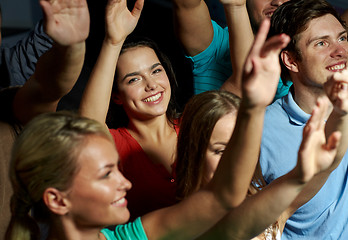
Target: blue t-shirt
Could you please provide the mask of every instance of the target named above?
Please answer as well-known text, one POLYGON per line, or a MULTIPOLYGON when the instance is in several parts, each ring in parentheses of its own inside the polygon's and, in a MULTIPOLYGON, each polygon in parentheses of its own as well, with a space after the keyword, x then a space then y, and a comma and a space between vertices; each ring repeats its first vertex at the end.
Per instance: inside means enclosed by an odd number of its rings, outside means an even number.
POLYGON ((107 240, 148 240, 148 239, 142 225, 140 216, 136 218, 134 222, 132 222, 122 225, 117 225, 114 230, 111 230, 107 228, 102 229, 101 232, 105 236, 107 240))
MULTIPOLYGON (((339 166, 335 169, 319 192, 309 201, 298 209, 289 219, 286 224, 282 237, 282 239, 348 239, 348 188, 347 181, 348 177, 347 172, 348 157, 346 153, 339 166)), ((310 116, 299 107, 294 100, 291 91, 288 95, 275 101, 272 105, 268 106, 265 117, 260 156, 260 164, 264 178, 268 184, 275 179, 287 173, 294 168, 297 162, 297 154, 302 138, 302 132, 304 127, 310 116)))
MULTIPOLYGON (((214 21, 212 21, 214 32, 213 40, 207 49, 200 53, 192 57, 190 56, 185 56, 191 60, 193 78, 193 82, 194 94, 198 94, 206 91, 213 90, 218 90, 222 85, 232 74, 232 67, 230 59, 229 38, 228 27, 223 28, 218 24, 214 21)), ((293 83, 289 82, 285 86, 280 78, 275 98, 275 100, 284 96, 288 93, 289 89, 292 84, 293 83)))

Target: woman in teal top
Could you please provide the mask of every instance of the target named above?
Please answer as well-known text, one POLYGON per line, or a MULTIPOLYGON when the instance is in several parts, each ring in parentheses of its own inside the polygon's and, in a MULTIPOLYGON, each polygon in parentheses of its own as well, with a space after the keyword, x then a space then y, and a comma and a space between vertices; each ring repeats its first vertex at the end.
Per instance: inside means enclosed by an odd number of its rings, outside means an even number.
MULTIPOLYGON (((194 193, 176 205, 149 213, 133 222, 123 226, 129 219, 129 212, 127 208, 126 192, 131 188, 131 184, 121 173, 118 168, 119 157, 112 138, 106 127, 93 120, 66 113, 58 113, 42 114, 29 123, 15 142, 11 159, 10 174, 14 193, 12 197, 11 206, 12 219, 7 231, 6 239, 16 240, 39 239, 39 231, 37 222, 50 225, 47 240, 147 239, 195 239, 213 226, 227 214, 239 210, 239 205, 244 206, 244 201, 258 158, 265 108, 272 100, 275 93, 281 67, 269 63, 277 63, 279 52, 290 39, 283 36, 277 36, 266 42, 266 47, 262 49, 270 22, 266 20, 247 60, 243 85, 243 97, 237 118, 234 132, 222 156, 213 178, 204 188, 194 193), (120 225, 111 231, 102 228, 111 225, 120 225), (35 209, 35 220, 30 215, 31 208, 35 209)), ((325 170, 331 165, 339 139, 337 135, 330 143, 330 148, 321 148, 325 141, 322 120, 326 108, 318 107, 304 135, 304 143, 299 154, 299 164, 288 178, 282 179, 280 188, 286 196, 288 191, 299 191, 319 171, 325 170)), ((131 21, 124 21, 126 17, 138 19, 145 0, 137 0, 132 13, 127 9, 126 0, 110 0, 107 9, 107 16, 115 16, 121 34, 123 23, 127 25, 131 21)), ((278 217, 277 213, 263 208, 259 209, 258 203, 243 209, 243 214, 252 214, 256 222, 273 221, 278 217)), ((254 225, 247 219, 245 237, 254 225)), ((273 191, 264 191, 269 199, 273 191)), ((276 205, 282 207, 286 203, 286 199, 276 205)), ((259 201, 256 197, 246 202, 259 201)), ((234 220, 239 218, 237 213, 234 220)))

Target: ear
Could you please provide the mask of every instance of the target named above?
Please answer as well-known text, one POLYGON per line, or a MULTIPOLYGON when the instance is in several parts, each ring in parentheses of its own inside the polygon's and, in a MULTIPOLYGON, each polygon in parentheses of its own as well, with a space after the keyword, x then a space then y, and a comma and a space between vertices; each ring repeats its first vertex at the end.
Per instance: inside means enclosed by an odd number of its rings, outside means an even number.
POLYGON ((122 101, 119 97, 118 94, 117 94, 113 92, 111 94, 111 98, 113 101, 115 103, 119 105, 122 105, 122 101))
POLYGON ((66 194, 54 188, 47 188, 44 193, 43 196, 43 200, 46 205, 50 211, 58 215, 64 215, 68 213, 69 211, 69 202, 67 198, 66 200, 66 194))
POLYGON ((289 71, 296 72, 298 72, 299 71, 297 62, 295 61, 295 57, 289 52, 285 50, 281 52, 281 56, 280 54, 283 63, 289 71))

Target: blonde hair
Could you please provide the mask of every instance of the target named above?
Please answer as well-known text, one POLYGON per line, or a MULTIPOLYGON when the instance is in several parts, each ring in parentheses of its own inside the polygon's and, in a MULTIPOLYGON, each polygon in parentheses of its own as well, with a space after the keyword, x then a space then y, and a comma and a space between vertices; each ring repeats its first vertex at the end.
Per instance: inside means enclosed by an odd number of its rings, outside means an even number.
POLYGON ((43 192, 50 186, 62 191, 67 190, 79 169, 76 159, 87 135, 98 135, 113 141, 111 136, 107 129, 96 121, 81 117, 75 114, 67 112, 58 112, 56 113, 46 113, 39 116, 32 120, 24 129, 15 142, 13 147, 10 168, 10 178, 13 188, 13 195, 11 199, 11 211, 12 215, 10 224, 7 230, 6 239, 13 240, 39 239, 39 232, 37 224, 29 213, 32 208, 38 209, 40 219, 48 220, 50 215, 42 200, 43 192))

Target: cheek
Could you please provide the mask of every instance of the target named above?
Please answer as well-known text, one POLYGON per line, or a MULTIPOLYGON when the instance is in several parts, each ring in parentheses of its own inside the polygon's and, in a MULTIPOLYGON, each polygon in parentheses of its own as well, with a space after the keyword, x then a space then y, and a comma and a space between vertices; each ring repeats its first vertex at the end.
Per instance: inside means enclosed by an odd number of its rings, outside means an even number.
POLYGON ((141 95, 141 91, 140 86, 130 86, 126 88, 124 88, 119 90, 119 97, 123 103, 131 102, 138 99, 141 95))
POLYGON ((170 82, 167 76, 165 75, 164 75, 157 80, 158 81, 158 85, 159 84, 163 87, 164 87, 168 90, 172 89, 171 88, 170 82))
POLYGON ((83 187, 79 187, 77 191, 76 189, 75 196, 77 196, 77 199, 82 199, 87 202, 87 201, 94 202, 112 202, 112 193, 115 191, 112 191, 112 186, 109 185, 111 184, 93 184, 83 187))
POLYGON ((206 166, 206 172, 207 176, 212 176, 215 172, 221 157, 221 156, 214 153, 208 150, 206 156, 205 162, 206 166))

